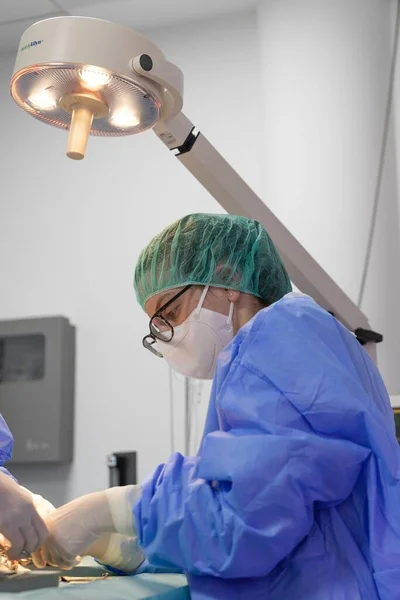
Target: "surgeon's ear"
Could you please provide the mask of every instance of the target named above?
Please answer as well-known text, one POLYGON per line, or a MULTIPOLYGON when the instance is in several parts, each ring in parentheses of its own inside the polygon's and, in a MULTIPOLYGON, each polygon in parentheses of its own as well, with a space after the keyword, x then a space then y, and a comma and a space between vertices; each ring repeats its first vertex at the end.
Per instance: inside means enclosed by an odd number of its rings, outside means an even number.
POLYGON ((227 292, 228 299, 229 301, 234 303, 238 301, 240 296, 240 292, 236 290, 226 290, 227 292))

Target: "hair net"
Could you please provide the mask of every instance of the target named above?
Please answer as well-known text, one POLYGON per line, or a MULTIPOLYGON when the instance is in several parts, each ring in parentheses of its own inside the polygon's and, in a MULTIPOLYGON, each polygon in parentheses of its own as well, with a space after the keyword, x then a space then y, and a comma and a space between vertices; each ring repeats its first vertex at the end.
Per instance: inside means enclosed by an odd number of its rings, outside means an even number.
POLYGON ((193 214, 180 219, 168 227, 153 239, 140 255, 135 269, 134 282, 137 299, 143 308, 148 298, 166 290, 191 284, 198 285, 207 285, 233 289, 256 296, 268 304, 275 302, 292 290, 289 277, 274 245, 265 229, 256 221, 243 217, 231 215, 201 214, 193 214))

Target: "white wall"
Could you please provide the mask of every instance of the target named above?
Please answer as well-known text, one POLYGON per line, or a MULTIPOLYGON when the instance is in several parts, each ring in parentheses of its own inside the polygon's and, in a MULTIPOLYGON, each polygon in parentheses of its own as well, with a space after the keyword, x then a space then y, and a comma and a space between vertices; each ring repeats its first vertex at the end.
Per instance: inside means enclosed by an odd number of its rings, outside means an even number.
MULTIPOLYGON (((142 349, 141 340, 149 324, 136 303, 131 281, 134 264, 139 252, 160 229, 184 214, 197 211, 221 211, 216 203, 151 133, 118 140, 90 139, 86 160, 79 164, 64 158, 67 137, 65 133, 43 125, 17 109, 9 98, 8 85, 14 57, 4 57, 0 63, 0 144, 2 187, 0 203, 0 319, 60 314, 67 316, 77 328, 77 365, 75 461, 72 466, 59 468, 13 468, 20 481, 58 503, 108 484, 104 456, 113 451, 135 449, 139 452, 139 474, 141 479, 169 455, 169 431, 168 374, 164 364, 142 349)), ((185 110, 187 114, 257 191, 261 183, 259 154, 261 146, 260 116, 255 14, 243 15, 151 32, 151 37, 161 46, 169 60, 180 65, 186 76, 185 110)), ((177 426, 180 430, 182 402, 177 401, 177 426)), ((175 381, 175 388, 181 400, 183 386, 175 381)))
MULTIPOLYGON (((351 298, 357 303, 363 270, 381 147, 392 51, 393 13, 394 2, 387 0, 263 0, 260 5, 258 22, 263 90, 262 101, 264 109, 264 162, 263 197, 283 222, 351 298)), ((400 321, 397 308, 400 286, 399 268, 400 254, 395 142, 392 134, 388 145, 381 200, 365 297, 361 307, 370 319, 371 326, 385 335, 385 343, 379 346, 380 366, 390 392, 400 392, 400 370, 397 366, 400 354, 400 321)))

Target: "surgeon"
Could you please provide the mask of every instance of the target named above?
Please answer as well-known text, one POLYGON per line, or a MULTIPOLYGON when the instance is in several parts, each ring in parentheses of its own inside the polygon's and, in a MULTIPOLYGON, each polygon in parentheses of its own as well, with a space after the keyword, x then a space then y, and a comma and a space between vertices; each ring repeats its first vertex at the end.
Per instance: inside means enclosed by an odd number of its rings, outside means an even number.
POLYGON ((140 549, 154 567, 179 568, 188 575, 193 600, 229 599, 308 600, 393 600, 400 597, 400 456, 388 394, 376 368, 353 334, 309 297, 291 292, 289 277, 265 229, 255 221, 237 216, 197 214, 180 219, 154 238, 139 257, 134 278, 138 301, 149 317, 149 331, 143 342, 146 349, 187 377, 214 379, 207 420, 199 452, 194 458, 173 454, 166 464, 160 465, 142 486, 126 486, 83 496, 50 515, 46 521, 51 535, 35 557, 37 565, 48 563, 68 567, 90 547, 115 534, 137 539, 140 549))
POLYGON ((18 484, 4 465, 11 457, 13 446, 13 437, 7 425, 0 414, 0 544, 7 549, 9 559, 17 559, 27 557, 44 543, 49 530, 42 519, 55 509, 49 502, 40 496, 32 493, 18 484))

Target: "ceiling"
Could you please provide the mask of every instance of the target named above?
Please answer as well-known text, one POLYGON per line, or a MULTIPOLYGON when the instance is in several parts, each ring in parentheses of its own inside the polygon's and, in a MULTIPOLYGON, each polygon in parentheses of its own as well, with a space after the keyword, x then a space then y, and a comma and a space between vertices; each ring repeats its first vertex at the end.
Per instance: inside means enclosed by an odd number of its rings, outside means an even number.
POLYGON ((0 0, 0 53, 16 52, 20 38, 25 29, 37 20, 54 16, 71 15, 87 16, 111 20, 129 26, 140 31, 144 31, 177 23, 183 23, 225 14, 249 10, 257 4, 259 0, 107 0, 0 0))

